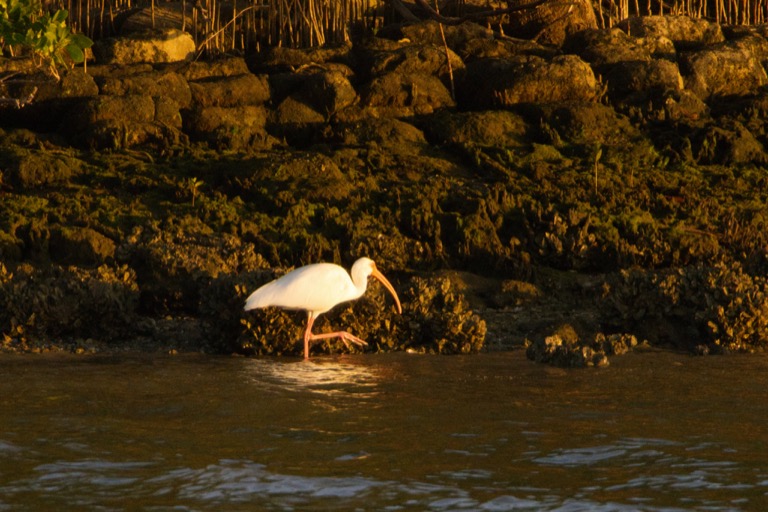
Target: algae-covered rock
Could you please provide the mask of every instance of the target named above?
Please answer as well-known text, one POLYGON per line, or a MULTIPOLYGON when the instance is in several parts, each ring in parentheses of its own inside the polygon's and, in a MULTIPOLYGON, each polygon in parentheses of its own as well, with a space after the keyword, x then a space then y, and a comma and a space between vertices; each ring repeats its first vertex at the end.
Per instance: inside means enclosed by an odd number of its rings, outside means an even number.
POLYGON ((74 176, 82 172, 84 165, 82 161, 72 155, 48 152, 43 150, 23 149, 16 147, 7 147, 0 150, 0 167, 2 171, 2 181, 14 187, 20 191, 28 190, 51 185, 60 185, 66 183, 74 176))
POLYGON ((102 96, 84 101, 73 117, 66 122, 70 129, 69 135, 73 144, 83 147, 104 148, 126 148, 146 144, 151 144, 163 147, 175 145, 186 138, 180 131, 181 125, 180 105, 173 99, 166 96, 148 96, 137 94, 130 94, 125 96, 102 96))
POLYGON ((266 132, 267 112, 263 106, 255 105, 245 105, 230 107, 211 106, 207 107, 196 107, 184 113, 183 122, 186 131, 192 140, 204 141, 214 148, 222 150, 267 149, 273 146, 277 141, 266 132))
POLYGON ((52 230, 49 245, 52 260, 62 264, 79 265, 96 265, 110 262, 114 257, 116 245, 114 241, 91 228, 71 227, 60 227, 52 230))
POLYGON ((425 127, 431 141, 438 144, 450 144, 462 146, 479 146, 503 148, 525 147, 530 143, 529 132, 530 128, 525 119, 519 114, 507 110, 502 111, 456 112, 444 112, 439 114, 425 127))
POLYGON ((436 76, 419 74, 386 74, 374 78, 362 88, 360 95, 361 106, 365 107, 376 117, 382 116, 401 117, 430 114, 443 108, 455 106, 455 102, 445 85, 436 76))
POLYGON ((262 105, 270 99, 269 85, 266 76, 260 76, 244 73, 240 75, 217 77, 208 77, 204 79, 190 82, 189 86, 191 91, 192 100, 196 108, 217 107, 234 107, 248 105, 262 105))
POLYGON ((510 59, 484 59, 475 61, 467 65, 465 78, 457 84, 457 94, 459 105, 474 109, 490 109, 505 108, 521 103, 544 103, 568 101, 582 102, 595 100, 598 94, 598 83, 592 68, 576 55, 562 55, 549 60, 536 56, 527 56, 510 59), (484 80, 477 80, 477 76, 482 76, 484 80))

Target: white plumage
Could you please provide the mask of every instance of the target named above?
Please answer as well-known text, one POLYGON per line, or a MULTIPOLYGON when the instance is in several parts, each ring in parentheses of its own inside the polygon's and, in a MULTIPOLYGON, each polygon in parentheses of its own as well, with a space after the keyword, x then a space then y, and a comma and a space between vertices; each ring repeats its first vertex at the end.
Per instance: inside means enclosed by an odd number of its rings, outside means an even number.
POLYGON ((366 345, 365 341, 345 331, 314 335, 311 331, 315 319, 338 304, 356 299, 362 296, 366 291, 369 277, 373 277, 381 281, 394 297, 398 312, 402 312, 400 301, 394 289, 387 279, 378 270, 374 262, 368 258, 360 258, 353 264, 350 273, 338 265, 327 263, 310 264, 296 269, 260 287, 247 298, 244 309, 248 310, 273 306, 286 309, 305 310, 308 314, 307 326, 304 335, 304 351, 305 359, 309 357, 309 342, 338 336, 346 345, 350 342, 360 345, 366 345))

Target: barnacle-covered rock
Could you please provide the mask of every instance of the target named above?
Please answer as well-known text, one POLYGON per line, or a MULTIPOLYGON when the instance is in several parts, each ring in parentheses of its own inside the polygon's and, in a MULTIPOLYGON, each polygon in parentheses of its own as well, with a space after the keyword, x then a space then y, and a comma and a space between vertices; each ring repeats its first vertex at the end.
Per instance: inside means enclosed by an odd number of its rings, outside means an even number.
POLYGON ((608 356, 625 354, 635 348, 638 344, 637 338, 630 334, 612 334, 596 333, 592 341, 581 339, 572 326, 566 324, 559 327, 552 335, 536 339, 527 343, 526 356, 533 361, 561 367, 580 367, 607 366, 609 362, 608 356))
POLYGON ((486 333, 486 322, 471 310, 464 296, 448 278, 444 277, 423 278, 414 276, 401 296, 404 308, 402 323, 403 327, 397 342, 404 348, 433 353, 454 354, 478 353, 484 345, 486 333))
POLYGON ((12 274, 3 267, 0 271, 0 332, 10 337, 22 334, 41 340, 54 341, 61 338, 93 338, 107 342, 126 339, 136 335, 136 319, 139 296, 135 273, 127 266, 114 267, 105 265, 89 270, 79 268, 53 266, 46 270, 39 270, 27 265, 19 265, 12 274))
POLYGON ((626 325, 631 325, 640 333, 657 343, 668 343, 700 353, 763 350, 768 344, 768 282, 764 276, 751 276, 737 263, 719 263, 713 266, 699 265, 663 271, 623 271, 611 286, 611 291, 606 297, 606 320, 612 316, 620 318, 626 325))

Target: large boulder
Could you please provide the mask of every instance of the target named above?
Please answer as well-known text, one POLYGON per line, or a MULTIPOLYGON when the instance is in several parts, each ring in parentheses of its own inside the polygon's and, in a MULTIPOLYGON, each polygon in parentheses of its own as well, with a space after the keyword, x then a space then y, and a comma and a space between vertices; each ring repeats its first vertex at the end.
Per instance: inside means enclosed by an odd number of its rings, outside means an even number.
POLYGON ((216 149, 233 149, 237 150, 254 149, 269 149, 275 142, 266 131, 267 117, 267 109, 261 105, 241 105, 230 107, 211 106, 196 108, 184 113, 184 131, 194 140, 204 141, 216 149))
POLYGON ((465 79, 457 84, 457 97, 460 105, 472 109, 504 108, 521 103, 547 103, 563 101, 593 101, 598 93, 598 82, 592 69, 588 64, 575 55, 562 55, 549 60, 534 56, 519 57, 511 60, 501 59, 483 59, 468 64, 465 79), (476 78, 483 77, 482 81, 476 78))
POLYGON ((373 52, 370 56, 370 68, 367 73, 374 77, 379 77, 389 73, 410 74, 428 74, 440 78, 446 86, 450 84, 451 74, 458 75, 462 73, 465 67, 463 61, 452 50, 439 46, 429 44, 406 45, 395 50, 373 52))
POLYGON ((129 37, 113 38, 102 40, 94 44, 93 49, 97 62, 104 64, 110 64, 123 65, 143 62, 156 64, 161 63, 169 63, 189 60, 195 55, 196 49, 194 40, 190 34, 177 29, 163 29, 159 30, 149 30, 133 34, 129 37))
POLYGON ((672 40, 678 50, 696 49, 708 45, 723 42, 725 39, 720 24, 701 18, 696 18, 685 16, 665 15, 667 16, 650 16, 630 17, 620 22, 617 26, 632 36, 644 38, 662 36, 672 40))
POLYGON ((705 101, 730 96, 743 96, 753 93, 768 83, 768 77, 760 59, 760 54, 756 55, 751 45, 746 45, 737 41, 724 43, 711 46, 699 51, 681 54, 680 65, 686 88, 705 101))
POLYGON ((112 70, 99 69, 94 73, 96 82, 102 95, 122 96, 131 95, 139 95, 172 98, 182 109, 187 107, 193 102, 189 84, 180 74, 172 71, 157 71, 143 67, 135 68, 129 65, 124 72, 116 72, 112 70), (136 68, 136 72, 129 71, 136 68))
POLYGON ((561 46, 570 35, 589 29, 597 28, 597 21, 593 4, 588 0, 580 0, 564 3, 557 0, 550 0, 538 6, 534 9, 524 9, 510 13, 504 30, 516 37, 536 39, 540 43, 553 46, 561 46))
POLYGON ((592 65, 596 72, 602 73, 617 63, 632 61, 649 61, 653 59, 663 58, 674 61, 676 51, 672 41, 663 36, 650 36, 642 38, 631 36, 619 28, 615 27, 607 30, 586 30, 570 37, 563 45, 563 50, 569 53, 573 53, 592 65))
POLYGON ((263 75, 258 76, 248 73, 238 75, 206 78, 198 81, 194 81, 189 84, 193 103, 196 108, 214 107, 231 107, 247 105, 261 105, 270 100, 270 92, 267 77, 263 75))
POLYGON ((5 66, 6 61, 0 60, 0 75, 4 75, 4 79, 0 81, 0 98, 16 99, 22 101, 22 108, 18 108, 11 101, 0 103, 0 126, 13 127, 21 127, 43 132, 54 132, 62 122, 66 121, 72 107, 78 104, 83 98, 96 97, 100 93, 93 77, 78 68, 62 73, 60 80, 56 80, 39 69, 30 61, 22 58, 23 65, 13 61, 13 65, 5 66))
POLYGON ((60 130, 64 133, 68 133, 76 146, 98 149, 105 148, 126 148, 146 144, 151 144, 163 147, 177 144, 185 138, 181 131, 181 117, 179 105, 172 99, 164 96, 153 97, 143 95, 131 94, 123 96, 99 96, 82 102, 79 108, 73 109, 73 115, 60 130))
POLYGON ((352 70, 341 64, 334 66, 311 66, 297 73, 280 73, 269 77, 274 107, 270 114, 269 125, 270 132, 279 138, 284 138, 293 144, 302 146, 311 143, 320 130, 337 113, 354 105, 358 102, 357 92, 349 80, 352 70))
POLYGON ((361 89, 360 102, 368 114, 378 117, 407 117, 430 114, 443 108, 456 106, 454 100, 445 85, 435 76, 418 73, 401 74, 391 73, 375 78, 361 89))
POLYGON ((517 147, 526 147, 530 144, 528 124, 522 116, 514 112, 503 110, 493 110, 476 112, 447 112, 435 118, 426 128, 426 132, 431 142, 436 145, 442 145, 446 144, 463 147, 467 146, 504 148, 517 147))
POLYGON ((662 59, 657 59, 648 61, 629 61, 621 62, 612 67, 604 76, 607 86, 608 97, 614 102, 629 100, 637 102, 644 101, 653 93, 665 91, 681 91, 684 87, 684 82, 676 63, 662 59))

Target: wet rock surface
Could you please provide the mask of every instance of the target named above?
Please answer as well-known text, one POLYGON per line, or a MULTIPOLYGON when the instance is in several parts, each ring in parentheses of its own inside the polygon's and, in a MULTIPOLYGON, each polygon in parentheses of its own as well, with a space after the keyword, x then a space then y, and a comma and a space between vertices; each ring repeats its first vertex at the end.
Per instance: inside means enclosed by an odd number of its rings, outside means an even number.
MULTIPOLYGON (((766 157, 765 35, 757 28, 733 29, 690 18, 652 17, 621 23, 618 28, 569 32, 560 46, 493 37, 473 24, 445 28, 449 51, 442 48, 434 22, 386 28, 377 38, 342 47, 304 50, 276 49, 245 58, 231 57, 208 63, 182 60, 99 64, 69 74, 58 84, 46 83, 36 100, 23 108, 0 109, 0 330, 3 350, 82 350, 156 349, 297 355, 305 314, 272 310, 243 313, 242 304, 251 290, 297 265, 330 260, 347 266, 363 254, 374 259, 400 292, 404 312, 398 316, 380 287, 373 285, 364 298, 321 316, 317 330, 345 328, 369 342, 368 350, 458 354, 525 347, 531 360, 566 366, 601 366, 614 355, 648 343, 704 353, 763 350, 768 339, 766 288, 766 157)), ((29 80, 1 80, 1 96, 19 98, 28 94, 29 80)), ((346 349, 328 342, 312 348, 316 353, 346 349)))

